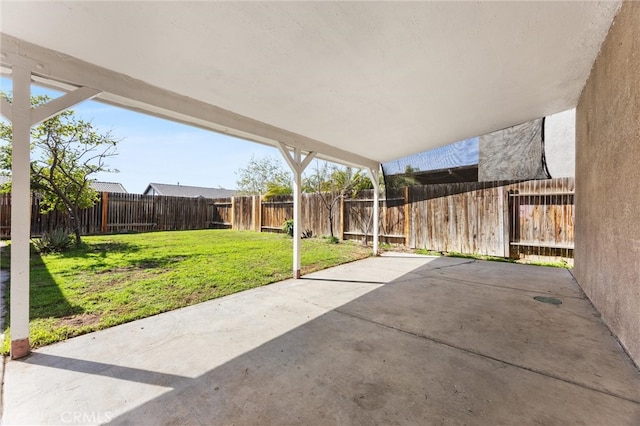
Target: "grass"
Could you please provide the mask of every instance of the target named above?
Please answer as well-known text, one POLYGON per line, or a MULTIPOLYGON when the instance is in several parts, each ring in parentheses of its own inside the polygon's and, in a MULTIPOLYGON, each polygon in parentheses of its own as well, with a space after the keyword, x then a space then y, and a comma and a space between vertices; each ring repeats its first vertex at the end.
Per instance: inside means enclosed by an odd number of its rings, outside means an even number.
MULTIPOLYGON (((30 341, 35 348, 89 332, 102 329, 292 277, 292 240, 280 234, 247 232, 227 230, 201 230, 85 237, 84 246, 63 254, 31 255, 31 274, 30 341)), ((330 245, 326 240, 313 238, 302 240, 302 274, 370 256, 370 249, 357 244, 343 243, 330 245)), ((7 266, 8 250, 2 248, 2 266, 7 266)), ((8 332, 2 347, 3 354, 9 352, 8 332)))
POLYGON ((524 263, 532 265, 563 268, 572 268, 566 261, 548 261, 526 260, 520 260, 500 257, 477 254, 466 254, 455 252, 441 252, 424 249, 418 249, 414 251, 418 254, 434 256, 443 256, 481 260, 512 263, 524 263))

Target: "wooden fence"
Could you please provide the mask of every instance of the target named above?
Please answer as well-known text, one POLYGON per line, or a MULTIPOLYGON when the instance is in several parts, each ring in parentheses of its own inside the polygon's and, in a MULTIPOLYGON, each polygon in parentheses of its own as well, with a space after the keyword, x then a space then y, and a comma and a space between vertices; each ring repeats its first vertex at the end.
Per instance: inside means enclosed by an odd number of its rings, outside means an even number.
POLYGON ((412 188, 408 196, 407 246, 415 248, 422 247, 438 251, 451 251, 517 258, 530 255, 547 256, 573 257, 574 202, 574 178, 561 178, 538 181, 530 181, 504 185, 481 183, 446 185, 435 185, 412 188))
MULTIPOLYGON (((92 208, 81 210, 81 232, 86 235, 131 232, 140 232, 158 230, 182 230, 203 229, 211 227, 216 220, 215 214, 218 210, 216 204, 218 200, 199 198, 169 197, 133 194, 103 193, 100 199, 92 208)), ((40 202, 38 197, 34 196, 32 200, 31 225, 31 236, 38 236, 48 230, 59 228, 67 229, 71 226, 69 216, 66 212, 56 211, 45 214, 40 213, 40 202)), ((10 238, 10 194, 0 195, 0 238, 10 238)))
MULTIPOLYGON (((505 257, 517 257, 535 255, 573 257, 574 201, 574 180, 569 178, 515 183, 471 183, 418 186, 389 191, 386 199, 380 199, 380 235, 383 242, 446 252, 474 253, 505 257)), ((282 232, 282 224, 293 217, 292 196, 282 196, 265 201, 256 196, 221 199, 190 198, 105 193, 94 207, 82 211, 82 233, 99 234, 161 230, 181 230, 215 228, 229 228, 262 232, 282 232)), ((314 235, 327 235, 331 233, 329 217, 333 216, 333 234, 342 239, 371 240, 373 208, 373 191, 364 191, 355 198, 337 199, 311 194, 302 194, 302 230, 312 230, 314 235)), ((40 215, 38 198, 33 197, 31 235, 39 235, 45 230, 69 226, 68 215, 59 211, 40 215)), ((0 237, 10 237, 10 195, 0 195, 0 237)))

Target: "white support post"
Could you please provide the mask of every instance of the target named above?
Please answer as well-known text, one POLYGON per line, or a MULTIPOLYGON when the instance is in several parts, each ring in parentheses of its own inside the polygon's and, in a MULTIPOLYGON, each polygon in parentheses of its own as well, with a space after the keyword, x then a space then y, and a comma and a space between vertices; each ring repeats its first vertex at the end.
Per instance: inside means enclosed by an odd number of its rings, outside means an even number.
MULTIPOLYGON (((293 275, 295 279, 299 279, 301 275, 301 253, 300 249, 301 241, 301 193, 302 189, 301 178, 301 170, 297 167, 293 172, 294 176, 293 181, 294 217, 293 230, 293 275)), ((300 148, 294 148, 294 160, 296 164, 300 164, 301 156, 300 148)))
POLYGON ((29 332, 29 249, 31 206, 30 177, 30 144, 31 110, 30 97, 31 71, 15 67, 12 69, 13 89, 13 102, 11 107, 12 129, 13 134, 12 143, 12 161, 11 222, 11 268, 10 275, 11 283, 10 292, 11 340, 11 358, 15 359, 26 356, 30 352, 29 332))
POLYGON ((293 275, 295 279, 301 278, 301 252, 300 248, 301 242, 301 202, 302 180, 302 172, 304 171, 316 154, 315 152, 309 152, 303 160, 300 148, 293 148, 293 157, 287 145, 279 143, 278 147, 290 168, 293 174, 293 197, 294 201, 293 248, 293 275))
POLYGON ((367 168, 369 173, 374 187, 373 226, 373 252, 374 256, 377 256, 379 252, 379 186, 379 170, 375 170, 371 168, 367 168))
POLYGON ((29 334, 29 305, 30 276, 29 265, 30 261, 29 248, 31 216, 30 159, 30 127, 45 120, 78 103, 96 96, 101 92, 91 88, 83 87, 35 108, 31 109, 31 70, 13 66, 12 70, 13 92, 13 100, 11 104, 3 99, 0 104, 2 114, 11 121, 12 127, 11 226, 11 270, 10 305, 11 327, 11 358, 16 359, 28 355, 30 351, 29 334))

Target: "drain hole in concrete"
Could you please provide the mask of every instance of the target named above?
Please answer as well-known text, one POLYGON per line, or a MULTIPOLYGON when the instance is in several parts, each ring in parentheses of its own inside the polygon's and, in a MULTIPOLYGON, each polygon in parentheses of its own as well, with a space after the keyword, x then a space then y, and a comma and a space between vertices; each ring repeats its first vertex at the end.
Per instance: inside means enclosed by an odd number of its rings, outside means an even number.
POLYGON ((558 305, 562 304, 562 300, 550 297, 540 296, 536 296, 535 295, 534 300, 544 303, 552 304, 554 305, 558 305))

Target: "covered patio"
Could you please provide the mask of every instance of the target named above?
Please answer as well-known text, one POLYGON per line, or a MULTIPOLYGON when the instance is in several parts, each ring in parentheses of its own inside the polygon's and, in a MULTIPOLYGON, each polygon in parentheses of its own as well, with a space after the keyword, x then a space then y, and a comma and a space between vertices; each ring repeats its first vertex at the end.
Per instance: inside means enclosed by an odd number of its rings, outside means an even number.
POLYGON ((39 349, 23 361, 6 364, 3 424, 179 424, 184 425, 239 424, 279 425, 284 424, 553 424, 634 425, 640 420, 640 375, 567 270, 462 259, 393 254, 368 259, 263 287, 105 330, 39 349), (557 305, 536 301, 538 295, 562 301, 557 305))
MULTIPOLYGON (((13 124, 11 307, 12 358, 25 358, 5 364, 4 423, 239 424, 321 423, 636 424, 640 421, 640 273, 640 226, 636 210, 640 188, 640 55, 640 4, 634 1, 580 2, 222 3, 214 2, 2 2, 0 43, 2 72, 14 81, 13 105, 3 99, 0 110, 13 124), (375 179, 383 162, 576 107, 576 242, 574 271, 440 258, 379 257, 124 325, 38 350, 29 357, 29 128, 35 123, 89 98, 276 147, 281 151, 299 183, 300 174, 314 156, 367 169, 375 179), (31 83, 64 90, 67 95, 33 110, 29 100, 31 83), (533 300, 537 295, 559 298, 561 306, 533 300)), ((299 277, 299 250, 294 248, 293 273, 299 277)))

